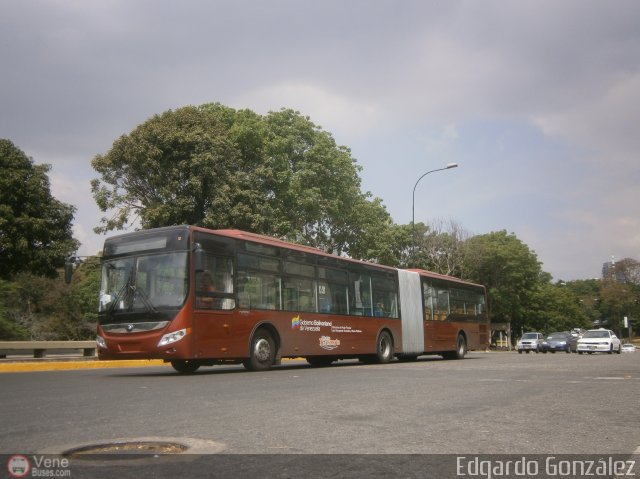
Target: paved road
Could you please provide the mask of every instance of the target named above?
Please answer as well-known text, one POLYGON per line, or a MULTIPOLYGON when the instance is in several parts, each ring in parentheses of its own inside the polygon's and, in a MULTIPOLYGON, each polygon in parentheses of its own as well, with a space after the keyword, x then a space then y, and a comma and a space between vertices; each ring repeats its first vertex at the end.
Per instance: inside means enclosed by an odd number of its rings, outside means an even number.
POLYGON ((640 352, 618 355, 472 353, 464 361, 446 361, 429 357, 415 362, 368 366, 346 361, 329 368, 310 368, 303 362, 291 362, 262 374, 246 372, 240 367, 206 368, 191 376, 179 376, 166 366, 0 374, 0 454, 59 453, 78 446, 141 438, 171 438, 209 451, 236 454, 371 454, 629 454, 640 447, 640 352))
POLYGON ((331 368, 310 368, 304 363, 291 362, 265 373, 246 373, 241 367, 207 368, 191 376, 179 376, 167 367, 0 374, 0 453, 36 452, 60 445, 99 442, 115 438, 160 436, 197 438, 216 441, 229 453, 571 453, 632 453, 640 444, 640 354, 579 356, 575 354, 521 355, 510 353, 471 353, 465 361, 447 361, 429 358, 410 363, 395 363, 377 366, 343 362, 331 368))

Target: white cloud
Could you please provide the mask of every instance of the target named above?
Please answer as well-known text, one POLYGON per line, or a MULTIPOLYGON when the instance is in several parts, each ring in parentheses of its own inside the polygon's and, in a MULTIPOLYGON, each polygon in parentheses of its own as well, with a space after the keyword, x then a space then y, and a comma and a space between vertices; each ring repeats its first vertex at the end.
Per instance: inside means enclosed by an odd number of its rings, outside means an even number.
POLYGON ((380 126, 381 115, 376 104, 359 101, 323 87, 317 84, 307 83, 285 82, 254 89, 249 93, 242 95, 234 101, 238 104, 251 105, 251 109, 263 113, 270 111, 277 111, 282 107, 295 109, 308 116, 326 131, 337 132, 344 138, 362 135, 380 126))
POLYGON ((605 168, 614 168, 621 167, 638 171, 638 152, 640 152, 640 136, 637 132, 640 121, 640 71, 616 76, 601 90, 593 92, 589 97, 581 96, 575 98, 571 105, 561 109, 557 109, 534 117, 535 121, 547 135, 565 138, 584 149, 589 153, 585 158, 600 164, 605 168))

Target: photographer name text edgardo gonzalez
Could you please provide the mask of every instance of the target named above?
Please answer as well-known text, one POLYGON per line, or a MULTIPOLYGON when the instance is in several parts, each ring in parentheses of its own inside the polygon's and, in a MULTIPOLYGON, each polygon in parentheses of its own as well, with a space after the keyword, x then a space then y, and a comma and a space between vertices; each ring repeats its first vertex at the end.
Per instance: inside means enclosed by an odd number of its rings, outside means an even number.
POLYGON ((632 459, 627 460, 619 459, 610 456, 606 457, 596 457, 589 459, 560 458, 556 456, 549 456, 542 459, 538 458, 528 458, 524 456, 512 459, 491 459, 474 456, 458 456, 456 462, 456 476, 461 477, 491 479, 505 477, 610 477, 636 477, 636 460, 632 459))

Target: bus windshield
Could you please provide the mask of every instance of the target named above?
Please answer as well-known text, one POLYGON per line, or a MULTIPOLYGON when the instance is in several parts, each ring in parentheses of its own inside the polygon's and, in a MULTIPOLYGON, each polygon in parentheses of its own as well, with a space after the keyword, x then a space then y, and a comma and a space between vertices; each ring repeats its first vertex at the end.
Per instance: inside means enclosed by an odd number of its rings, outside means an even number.
POLYGON ((102 267, 102 275, 99 306, 99 312, 104 313, 127 312, 153 312, 164 309, 174 309, 182 306, 187 296, 188 286, 187 252, 173 252, 151 255, 122 257, 117 259, 104 261, 102 267))

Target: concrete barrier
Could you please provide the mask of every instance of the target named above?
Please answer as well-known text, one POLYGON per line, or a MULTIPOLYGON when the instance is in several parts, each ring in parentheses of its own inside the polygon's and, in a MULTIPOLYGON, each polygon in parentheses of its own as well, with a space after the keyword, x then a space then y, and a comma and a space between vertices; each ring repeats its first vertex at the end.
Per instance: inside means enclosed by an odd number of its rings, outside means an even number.
POLYGON ((16 355, 33 354, 33 358, 44 358, 48 352, 57 351, 82 351, 84 357, 95 357, 96 345, 95 341, 0 341, 0 358, 7 358, 7 356, 16 355))

